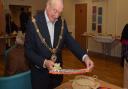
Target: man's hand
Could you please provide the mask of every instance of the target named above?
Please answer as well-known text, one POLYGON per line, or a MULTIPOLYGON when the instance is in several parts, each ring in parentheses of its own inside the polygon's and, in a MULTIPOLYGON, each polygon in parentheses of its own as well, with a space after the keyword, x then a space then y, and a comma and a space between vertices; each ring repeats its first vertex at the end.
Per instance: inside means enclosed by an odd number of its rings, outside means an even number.
POLYGON ((47 58, 44 62, 45 67, 49 70, 53 70, 54 65, 55 63, 51 60, 47 60, 47 58))
POLYGON ((92 60, 91 60, 87 55, 84 60, 85 63, 87 67, 87 69, 92 70, 92 69, 94 66, 94 64, 92 60))

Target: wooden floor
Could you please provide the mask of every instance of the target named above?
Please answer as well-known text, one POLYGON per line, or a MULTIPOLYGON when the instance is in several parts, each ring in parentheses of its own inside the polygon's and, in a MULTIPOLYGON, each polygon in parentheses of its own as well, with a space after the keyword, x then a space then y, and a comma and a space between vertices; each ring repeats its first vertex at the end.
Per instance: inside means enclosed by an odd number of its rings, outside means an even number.
MULTIPOLYGON (((123 67, 120 66, 120 59, 118 58, 110 57, 98 54, 90 53, 89 54, 90 58, 94 61, 95 65, 95 66, 92 72, 84 74, 90 76, 96 75, 96 77, 97 75, 99 79, 103 80, 116 85, 122 87, 123 85, 123 67)), ((73 55, 69 50, 65 49, 64 48, 63 54, 64 68, 83 68, 86 66, 83 64, 74 56, 73 55)), ((3 59, 1 55, 0 57, 0 76, 2 76, 4 72, 3 73, 4 67, 3 60, 1 59, 3 59)), ((68 81, 72 79, 76 76, 78 75, 64 75, 64 79, 63 83, 64 82, 68 81)))
MULTIPOLYGON (((116 85, 122 87, 123 85, 123 67, 120 66, 120 59, 118 58, 110 57, 103 55, 91 53, 89 54, 90 58, 94 61, 95 66, 92 72, 85 74, 86 75, 91 76, 95 75, 99 77, 97 78, 100 79, 116 85)), ((64 68, 84 68, 85 66, 78 60, 77 59, 70 51, 66 50, 63 51, 64 68)), ((64 78, 64 82, 68 81, 72 79, 76 76, 78 75, 65 75, 64 78)))

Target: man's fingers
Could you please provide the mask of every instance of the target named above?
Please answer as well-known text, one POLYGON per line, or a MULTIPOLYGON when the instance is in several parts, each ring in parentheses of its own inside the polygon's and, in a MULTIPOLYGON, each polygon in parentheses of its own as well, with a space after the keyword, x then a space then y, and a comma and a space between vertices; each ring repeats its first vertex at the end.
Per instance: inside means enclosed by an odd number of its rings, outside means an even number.
POLYGON ((45 65, 48 70, 52 70, 54 65, 54 62, 50 60, 47 60, 45 63, 45 65))

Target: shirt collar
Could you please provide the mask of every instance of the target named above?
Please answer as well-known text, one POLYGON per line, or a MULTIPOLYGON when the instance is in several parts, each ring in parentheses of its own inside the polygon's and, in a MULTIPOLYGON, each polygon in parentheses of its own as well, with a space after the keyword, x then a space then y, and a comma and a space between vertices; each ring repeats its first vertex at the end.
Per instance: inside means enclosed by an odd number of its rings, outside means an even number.
POLYGON ((49 23, 50 21, 47 15, 46 11, 45 9, 44 15, 45 13, 46 22, 49 23))

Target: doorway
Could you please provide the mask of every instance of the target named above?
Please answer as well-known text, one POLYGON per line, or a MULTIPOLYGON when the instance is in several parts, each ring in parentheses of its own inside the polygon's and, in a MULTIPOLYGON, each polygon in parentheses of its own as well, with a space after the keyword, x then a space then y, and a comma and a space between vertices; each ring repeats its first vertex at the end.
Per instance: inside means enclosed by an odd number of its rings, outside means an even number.
POLYGON ((4 29, 5 24, 4 17, 4 9, 2 1, 0 0, 0 35, 3 35, 5 32, 5 27, 4 29))
POLYGON ((87 31, 87 4, 76 4, 75 7, 75 38, 82 48, 85 49, 87 48, 86 37, 81 35, 83 34, 83 33, 87 31))
POLYGON ((28 11, 31 16, 31 12, 30 9, 31 11, 31 6, 17 5, 9 5, 9 9, 10 9, 11 16, 16 25, 20 28, 20 18, 19 17, 21 12, 21 8, 25 8, 24 9, 27 13, 28 11))

